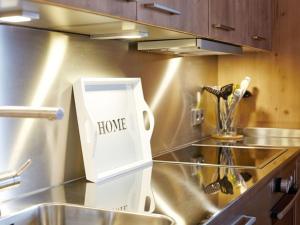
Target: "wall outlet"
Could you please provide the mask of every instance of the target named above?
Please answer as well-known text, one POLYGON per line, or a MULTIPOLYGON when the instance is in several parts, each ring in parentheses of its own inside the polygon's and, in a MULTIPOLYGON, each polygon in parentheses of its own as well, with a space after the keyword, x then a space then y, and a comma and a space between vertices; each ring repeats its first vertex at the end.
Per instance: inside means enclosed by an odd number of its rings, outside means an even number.
POLYGON ((199 109, 193 108, 192 111, 192 126, 197 126, 201 124, 204 119, 204 111, 203 109, 199 109))

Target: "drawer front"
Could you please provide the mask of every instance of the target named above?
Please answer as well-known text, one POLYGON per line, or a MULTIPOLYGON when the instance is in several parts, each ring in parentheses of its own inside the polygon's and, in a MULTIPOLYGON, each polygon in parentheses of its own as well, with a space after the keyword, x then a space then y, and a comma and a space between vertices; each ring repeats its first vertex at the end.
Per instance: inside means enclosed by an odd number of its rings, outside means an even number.
POLYGON ((258 48, 262 49, 271 50, 272 36, 272 1, 270 0, 252 0, 250 1, 249 2, 249 32, 248 41, 249 45, 258 48))
POLYGON ((208 0, 184 0, 186 1, 178 0, 141 0, 137 2, 137 20, 149 24, 177 30, 179 30, 195 34, 199 36, 206 37, 208 36, 208 0))
POLYGON ((209 16, 210 14, 209 23, 209 34, 211 38, 222 41, 227 42, 238 44, 242 44, 246 43, 248 35, 247 20, 248 11, 247 6, 247 0, 209 0, 209 16))

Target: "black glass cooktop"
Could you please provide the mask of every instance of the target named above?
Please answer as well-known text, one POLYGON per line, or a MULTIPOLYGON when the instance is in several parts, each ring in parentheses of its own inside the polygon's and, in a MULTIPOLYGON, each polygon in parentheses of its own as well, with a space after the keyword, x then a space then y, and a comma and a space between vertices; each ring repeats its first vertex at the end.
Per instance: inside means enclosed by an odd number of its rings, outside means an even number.
POLYGON ((269 163, 278 157, 286 151, 286 149, 282 149, 252 148, 224 147, 216 146, 217 147, 201 146, 190 146, 185 148, 174 151, 161 155, 154 157, 154 161, 161 162, 178 163, 193 164, 213 166, 223 166, 238 167, 247 168, 260 169, 264 167, 269 163))

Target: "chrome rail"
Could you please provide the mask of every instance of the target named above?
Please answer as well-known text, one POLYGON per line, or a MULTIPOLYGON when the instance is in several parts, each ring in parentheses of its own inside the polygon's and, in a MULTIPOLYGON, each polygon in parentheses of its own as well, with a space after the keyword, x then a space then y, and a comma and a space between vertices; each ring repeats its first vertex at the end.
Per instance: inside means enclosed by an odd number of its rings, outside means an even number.
POLYGON ((62 108, 54 107, 45 107, 25 106, 0 106, 0 117, 7 117, 28 118, 39 118, 53 120, 60 120, 62 119, 64 115, 64 111, 62 108))

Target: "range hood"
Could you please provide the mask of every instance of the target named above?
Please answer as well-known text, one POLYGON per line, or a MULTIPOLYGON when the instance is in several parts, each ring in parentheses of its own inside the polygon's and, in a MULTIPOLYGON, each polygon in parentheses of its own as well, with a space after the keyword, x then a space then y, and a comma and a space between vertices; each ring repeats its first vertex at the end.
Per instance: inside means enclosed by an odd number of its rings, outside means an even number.
POLYGON ((198 39, 188 39, 168 40, 152 41, 138 42, 137 49, 141 51, 144 51, 165 54, 173 54, 181 56, 192 56, 213 55, 236 54, 242 54, 242 47, 234 45, 224 43, 210 40, 197 38, 198 39))

